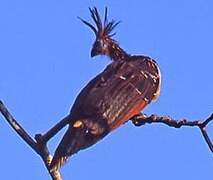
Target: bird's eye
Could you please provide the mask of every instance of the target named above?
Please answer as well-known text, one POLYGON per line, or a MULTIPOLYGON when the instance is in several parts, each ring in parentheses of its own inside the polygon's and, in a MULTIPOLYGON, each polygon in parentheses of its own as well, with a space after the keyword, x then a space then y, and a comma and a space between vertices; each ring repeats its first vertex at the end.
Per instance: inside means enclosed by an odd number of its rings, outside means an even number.
POLYGON ((105 42, 103 45, 104 50, 105 49, 107 48, 107 44, 105 42))
POLYGON ((98 40, 97 44, 98 42, 98 47, 100 47, 104 49, 108 48, 107 47, 107 45, 104 40, 98 40))

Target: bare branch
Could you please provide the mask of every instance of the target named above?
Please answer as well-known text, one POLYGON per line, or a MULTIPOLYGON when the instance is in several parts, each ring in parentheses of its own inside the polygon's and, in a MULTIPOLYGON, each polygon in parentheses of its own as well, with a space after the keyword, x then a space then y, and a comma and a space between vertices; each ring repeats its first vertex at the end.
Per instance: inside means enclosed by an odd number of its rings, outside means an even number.
MULTIPOLYGON (((70 116, 69 115, 64 118, 58 123, 49 130, 49 131, 42 135, 42 139, 43 142, 47 142, 54 136, 64 127, 67 125, 70 119, 70 116)), ((38 136, 36 135, 41 136, 40 134, 35 135, 38 136)))
MULTIPOLYGON (((52 157, 48 150, 47 143, 50 139, 58 133, 62 128, 68 124, 70 117, 69 115, 64 118, 47 132, 43 135, 39 134, 35 135, 35 139, 32 138, 24 129, 14 118, 10 113, 5 106, 1 100, 0 102, 0 111, 10 125, 23 140, 41 157, 52 179, 53 180, 62 180, 61 176, 59 171, 55 170, 54 171, 50 171, 49 166, 52 160, 52 157)), ((167 116, 162 116, 154 115, 148 116, 144 114, 140 114, 132 118, 132 122, 133 122, 135 126, 141 126, 146 124, 147 123, 163 123, 171 127, 178 128, 183 127, 181 126, 199 127, 203 136, 211 151, 212 153, 213 151, 213 144, 210 139, 206 130, 207 126, 213 119, 213 114, 204 121, 203 122, 199 120, 193 121, 189 121, 185 119, 177 121, 167 116)))
POLYGON ((7 109, 1 100, 0 101, 0 111, 10 125, 23 140, 38 154, 39 154, 43 161, 49 173, 52 178, 52 180, 62 180, 61 176, 59 171, 50 171, 49 166, 52 159, 52 157, 50 154, 46 145, 46 142, 44 142, 42 136, 37 135, 34 140, 24 129, 14 118, 7 109))
POLYGON ((151 124, 152 123, 162 123, 167 125, 171 127, 177 128, 181 128, 182 126, 199 127, 203 136, 205 140, 208 145, 208 146, 212 153, 213 151, 213 144, 206 130, 207 125, 213 120, 213 114, 212 114, 204 121, 203 122, 199 120, 191 121, 189 121, 185 119, 177 121, 168 116, 162 116, 154 115, 148 116, 144 114, 141 114, 134 116, 132 119, 133 124, 136 126, 141 126, 146 124, 147 123, 151 124))

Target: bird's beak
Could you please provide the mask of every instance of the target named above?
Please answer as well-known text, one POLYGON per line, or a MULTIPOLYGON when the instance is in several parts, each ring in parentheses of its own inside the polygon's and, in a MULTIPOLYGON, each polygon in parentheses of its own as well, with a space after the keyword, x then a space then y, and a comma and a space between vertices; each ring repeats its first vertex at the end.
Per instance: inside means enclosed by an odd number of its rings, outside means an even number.
POLYGON ((92 48, 91 53, 91 57, 97 56, 98 54, 98 52, 96 48, 92 48))

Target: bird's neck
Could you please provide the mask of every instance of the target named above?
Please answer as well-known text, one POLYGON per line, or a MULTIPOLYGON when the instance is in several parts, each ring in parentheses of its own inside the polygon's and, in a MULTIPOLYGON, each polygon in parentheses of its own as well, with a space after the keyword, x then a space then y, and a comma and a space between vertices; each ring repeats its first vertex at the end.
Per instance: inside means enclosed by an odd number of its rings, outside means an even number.
POLYGON ((114 61, 128 60, 127 59, 131 56, 125 52, 118 44, 118 43, 113 40, 110 42, 109 50, 107 55, 114 61))

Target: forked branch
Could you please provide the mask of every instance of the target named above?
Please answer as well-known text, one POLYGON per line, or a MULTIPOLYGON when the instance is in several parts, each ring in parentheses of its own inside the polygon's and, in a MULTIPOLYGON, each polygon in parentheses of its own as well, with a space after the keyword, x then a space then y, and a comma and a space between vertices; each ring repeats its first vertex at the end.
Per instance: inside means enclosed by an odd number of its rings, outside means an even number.
MULTIPOLYGON (((34 140, 13 117, 5 106, 1 100, 0 102, 0 111, 10 125, 25 142, 41 157, 52 179, 53 180, 62 180, 61 176, 59 171, 56 170, 50 171, 49 166, 52 159, 52 156, 51 156, 47 147, 47 142, 55 135, 68 123, 69 117, 70 116, 68 116, 63 119, 53 127, 46 133, 43 135, 39 134, 35 135, 35 136, 34 140)), ((206 130, 207 126, 213 119, 213 114, 208 118, 202 122, 203 121, 196 120, 198 121, 189 121, 185 119, 179 121, 175 120, 170 117, 166 116, 162 116, 154 115, 148 116, 144 114, 140 114, 132 118, 132 122, 133 122, 135 126, 141 126, 146 124, 147 123, 163 123, 171 127, 178 128, 182 127, 183 126, 189 126, 193 127, 194 126, 199 127, 203 136, 211 151, 212 153, 213 151, 213 144, 206 130)))
POLYGON ((152 123, 162 123, 167 125, 171 127, 177 128, 181 128, 183 126, 188 126, 192 127, 194 126, 198 127, 201 131, 202 134, 212 153, 213 153, 213 144, 206 130, 208 123, 210 123, 213 119, 213 114, 210 115, 207 119, 203 121, 197 120, 193 121, 189 121, 185 119, 179 120, 180 121, 175 120, 168 116, 162 116, 154 115, 148 116, 144 114, 140 114, 132 118, 132 121, 135 126, 141 126, 146 124, 147 123, 151 124, 152 123))
POLYGON ((52 157, 49 152, 46 143, 46 141, 43 141, 43 139, 41 135, 36 135, 34 140, 23 128, 15 119, 10 113, 3 103, 4 102, 0 101, 0 111, 10 125, 25 142, 41 157, 49 173, 52 178, 52 180, 62 180, 61 176, 59 171, 50 171, 49 169, 49 165, 52 159, 52 157))

